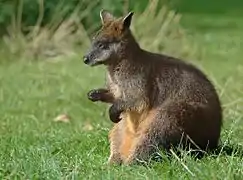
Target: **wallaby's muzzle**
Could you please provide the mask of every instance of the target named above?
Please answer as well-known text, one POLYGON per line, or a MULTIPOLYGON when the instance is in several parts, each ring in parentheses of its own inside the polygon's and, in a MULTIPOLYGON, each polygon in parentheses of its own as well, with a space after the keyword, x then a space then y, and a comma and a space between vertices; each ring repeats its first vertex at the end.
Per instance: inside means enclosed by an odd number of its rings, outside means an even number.
POLYGON ((88 55, 84 55, 83 59, 84 63, 90 66, 93 66, 97 64, 97 62, 93 59, 95 58, 92 58, 90 54, 86 54, 88 55))
POLYGON ((99 51, 99 49, 97 50, 93 50, 85 55, 83 57, 83 62, 86 64, 90 66, 94 66, 102 64, 104 64, 104 62, 106 58, 104 51, 99 51), (103 54, 103 58, 102 56, 103 54))
POLYGON ((89 58, 86 54, 84 57, 83 55, 83 60, 85 64, 89 64, 89 58))

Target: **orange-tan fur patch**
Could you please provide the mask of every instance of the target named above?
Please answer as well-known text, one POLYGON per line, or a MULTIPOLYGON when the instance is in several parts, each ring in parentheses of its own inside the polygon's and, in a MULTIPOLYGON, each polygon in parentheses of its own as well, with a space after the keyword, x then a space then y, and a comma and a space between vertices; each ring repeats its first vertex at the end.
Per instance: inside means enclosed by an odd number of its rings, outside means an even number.
POLYGON ((136 143, 136 139, 138 131, 138 128, 141 122, 146 118, 147 114, 147 112, 140 113, 134 112, 126 112, 123 116, 125 123, 123 124, 125 124, 123 128, 124 128, 121 147, 120 152, 120 153, 123 158, 127 158, 129 156, 132 146, 136 143))
POLYGON ((118 19, 115 21, 111 21, 104 24, 100 32, 101 33, 103 37, 108 37, 113 38, 113 37, 117 38, 121 37, 122 31, 122 19, 120 19, 122 18, 118 19))
POLYGON ((135 136, 135 134, 131 132, 127 129, 126 129, 124 133, 121 147, 120 152, 122 158, 127 158, 129 156, 131 148, 133 144, 135 136))

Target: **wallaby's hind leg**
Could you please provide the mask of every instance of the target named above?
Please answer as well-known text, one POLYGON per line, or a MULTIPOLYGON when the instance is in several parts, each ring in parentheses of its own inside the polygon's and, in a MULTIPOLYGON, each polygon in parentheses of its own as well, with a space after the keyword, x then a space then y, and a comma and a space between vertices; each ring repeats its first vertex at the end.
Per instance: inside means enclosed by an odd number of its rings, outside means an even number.
POLYGON ((119 127, 122 122, 118 122, 120 123, 115 124, 113 128, 112 129, 109 134, 110 150, 110 155, 108 160, 108 164, 121 164, 122 162, 122 161, 121 157, 120 152, 121 136, 120 131, 119 127))
POLYGON ((160 150, 166 150, 166 151, 170 148, 170 144, 174 144, 179 141, 182 133, 181 129, 176 125, 174 120, 168 119, 169 116, 163 115, 160 114, 160 111, 154 112, 147 117, 143 123, 144 124, 146 124, 144 129, 140 130, 142 131, 137 133, 141 134, 135 139, 129 155, 127 159, 124 160, 124 164, 131 164, 135 163, 139 161, 143 161, 147 162, 151 157, 152 159, 152 155, 160 150))
POLYGON ((129 155, 127 159, 125 160, 125 164, 129 164, 133 163, 137 161, 137 159, 147 161, 151 156, 155 152, 159 149, 168 151, 171 146, 175 146, 182 145, 183 148, 188 147, 189 143, 193 148, 198 148, 205 150, 207 147, 211 148, 216 147, 219 138, 220 130, 220 119, 208 108, 202 105, 197 103, 193 104, 188 104, 184 102, 173 102, 159 108, 146 118, 141 125, 141 127, 147 127, 140 130, 139 135, 135 140, 129 155), (190 139, 186 139, 189 135, 190 139), (192 146, 196 145, 196 147, 192 146))

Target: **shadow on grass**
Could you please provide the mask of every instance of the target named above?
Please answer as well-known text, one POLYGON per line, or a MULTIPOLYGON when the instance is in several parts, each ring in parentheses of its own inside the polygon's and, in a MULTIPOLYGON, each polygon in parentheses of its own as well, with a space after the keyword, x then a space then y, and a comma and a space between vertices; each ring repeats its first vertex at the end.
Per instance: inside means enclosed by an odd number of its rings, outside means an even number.
POLYGON ((243 145, 227 145, 221 146, 221 144, 218 148, 212 151, 206 151, 208 152, 197 150, 191 150, 189 151, 181 149, 176 148, 171 151, 172 152, 155 153, 148 162, 142 161, 136 163, 137 165, 141 165, 146 167, 150 167, 154 164, 152 163, 161 163, 166 161, 170 161, 169 162, 173 159, 178 159, 178 160, 187 158, 188 157, 192 157, 192 159, 196 160, 200 160, 207 157, 214 158, 218 158, 222 156, 232 156, 240 158, 243 158, 243 145))
POLYGON ((219 156, 220 155, 235 156, 242 158, 243 156, 243 145, 239 145, 239 144, 237 145, 230 145, 220 146, 215 150, 208 154, 219 156))

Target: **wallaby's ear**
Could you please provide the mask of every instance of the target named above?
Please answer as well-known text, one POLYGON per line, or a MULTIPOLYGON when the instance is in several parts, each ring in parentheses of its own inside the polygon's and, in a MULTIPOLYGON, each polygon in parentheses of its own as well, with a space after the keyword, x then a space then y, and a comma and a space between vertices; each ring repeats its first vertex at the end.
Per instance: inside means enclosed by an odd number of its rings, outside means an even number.
POLYGON ((114 20, 114 16, 106 10, 102 9, 100 12, 100 16, 102 24, 106 24, 104 23, 114 20))
POLYGON ((129 12, 123 19, 123 28, 129 28, 131 24, 133 14, 135 13, 133 12, 129 12))

